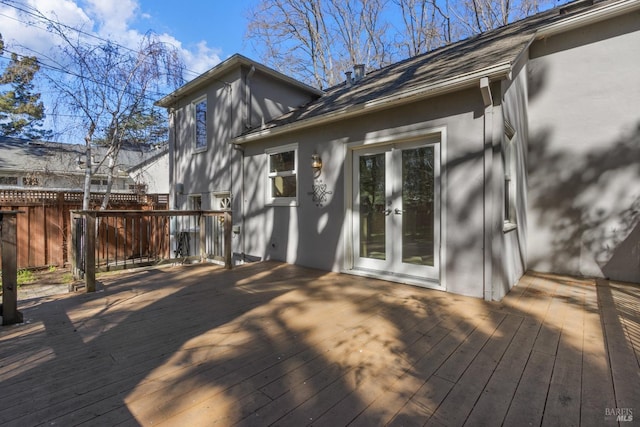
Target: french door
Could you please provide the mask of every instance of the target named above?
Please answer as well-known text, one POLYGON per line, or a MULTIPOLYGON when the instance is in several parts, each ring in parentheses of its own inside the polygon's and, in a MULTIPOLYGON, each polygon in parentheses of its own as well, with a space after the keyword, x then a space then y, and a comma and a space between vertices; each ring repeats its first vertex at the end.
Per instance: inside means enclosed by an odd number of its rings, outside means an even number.
POLYGON ((440 207, 440 156, 438 143, 406 143, 399 145, 380 146, 355 150, 353 157, 353 265, 356 269, 404 278, 433 283, 439 281, 440 255, 440 229, 439 225, 440 207))

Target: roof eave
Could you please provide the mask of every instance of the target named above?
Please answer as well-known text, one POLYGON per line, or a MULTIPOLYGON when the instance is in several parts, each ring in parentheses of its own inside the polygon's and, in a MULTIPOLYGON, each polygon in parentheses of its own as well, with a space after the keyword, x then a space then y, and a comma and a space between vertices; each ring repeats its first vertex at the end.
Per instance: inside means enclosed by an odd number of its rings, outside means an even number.
POLYGON ((209 84, 212 80, 216 80, 230 70, 239 65, 253 66, 258 70, 279 80, 284 81, 294 86, 311 93, 320 96, 324 93, 323 91, 308 85, 239 54, 236 54, 200 75, 168 95, 155 102, 156 106, 168 108, 175 104, 180 99, 209 84))
POLYGON ((560 20, 556 22, 543 26, 536 31, 536 38, 538 39, 554 35, 619 16, 623 15, 636 10, 640 10, 640 0, 625 0, 616 2, 597 8, 592 8, 560 20))
POLYGON ((511 79, 512 64, 508 61, 444 80, 424 85, 370 101, 345 107, 325 114, 248 134, 232 138, 231 142, 238 145, 260 140, 266 138, 327 123, 338 120, 342 120, 394 107, 401 104, 413 102, 473 87, 479 84, 479 78, 488 77, 492 81, 503 79, 511 79))

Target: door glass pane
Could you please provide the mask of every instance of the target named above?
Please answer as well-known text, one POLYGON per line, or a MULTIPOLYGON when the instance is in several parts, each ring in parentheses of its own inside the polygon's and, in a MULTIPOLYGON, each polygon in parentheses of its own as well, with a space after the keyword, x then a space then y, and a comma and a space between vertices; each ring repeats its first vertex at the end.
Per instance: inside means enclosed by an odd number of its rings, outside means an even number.
POLYGON ((432 266, 434 265, 434 195, 435 191, 434 172, 434 147, 422 147, 414 149, 404 150, 402 154, 402 203, 403 207, 402 218, 402 259, 404 263, 432 266))
POLYGON ((359 161, 359 184, 360 206, 359 212, 360 220, 360 257, 384 260, 386 256, 385 229, 385 153, 372 155, 360 156, 359 161))

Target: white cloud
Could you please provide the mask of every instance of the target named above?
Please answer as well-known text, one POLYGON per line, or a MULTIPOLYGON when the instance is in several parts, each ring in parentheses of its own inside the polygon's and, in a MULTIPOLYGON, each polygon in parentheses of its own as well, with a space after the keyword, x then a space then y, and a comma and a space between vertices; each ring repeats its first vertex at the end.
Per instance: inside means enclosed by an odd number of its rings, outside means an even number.
MULTIPOLYGON (((148 14, 142 14, 138 0, 120 0, 116 1, 88 0, 82 3, 78 0, 27 0, 14 4, 22 10, 0 3, 0 30, 9 50, 15 50, 21 53, 43 57, 48 56, 56 41, 46 29, 46 23, 39 19, 34 14, 40 13, 47 18, 115 42, 131 48, 136 48, 145 34, 134 28, 135 20, 147 20, 151 18, 148 14)), ((196 76, 192 72, 202 73, 220 62, 221 49, 210 48, 204 40, 192 45, 186 45, 171 35, 166 33, 159 36, 163 41, 176 47, 182 55, 187 70, 191 71, 185 77, 188 81, 196 76)))
POLYGON ((195 47, 191 49, 185 49, 180 41, 165 33, 159 37, 164 42, 173 45, 181 52, 187 71, 185 76, 186 80, 190 80, 221 62, 220 55, 222 50, 218 49, 210 48, 205 41, 201 41, 195 45, 195 47))
POLYGON ((54 44, 51 35, 46 28, 46 22, 40 17, 62 22, 71 27, 89 30, 93 27, 93 22, 89 17, 75 2, 68 0, 28 0, 23 3, 17 3, 17 8, 12 7, 5 4, 0 4, 0 25, 3 37, 9 49, 18 51, 25 54, 34 55, 34 51, 46 56, 54 44), (23 52, 22 47, 28 49, 23 52))

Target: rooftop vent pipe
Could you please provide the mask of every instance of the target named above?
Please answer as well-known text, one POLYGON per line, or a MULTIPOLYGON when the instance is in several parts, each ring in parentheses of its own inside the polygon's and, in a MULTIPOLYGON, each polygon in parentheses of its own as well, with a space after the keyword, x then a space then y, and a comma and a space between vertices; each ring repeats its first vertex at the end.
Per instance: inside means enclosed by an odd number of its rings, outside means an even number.
POLYGON ((345 73, 346 79, 345 84, 346 82, 346 87, 351 87, 352 85, 352 71, 346 71, 345 73))
POLYGON ((354 81, 358 82, 359 81, 365 76, 365 65, 363 64, 358 64, 354 65, 354 81))

